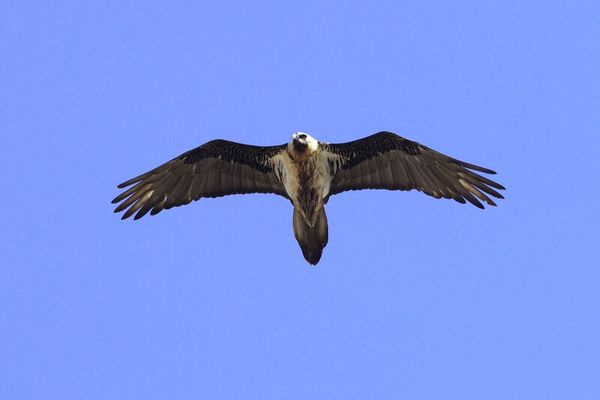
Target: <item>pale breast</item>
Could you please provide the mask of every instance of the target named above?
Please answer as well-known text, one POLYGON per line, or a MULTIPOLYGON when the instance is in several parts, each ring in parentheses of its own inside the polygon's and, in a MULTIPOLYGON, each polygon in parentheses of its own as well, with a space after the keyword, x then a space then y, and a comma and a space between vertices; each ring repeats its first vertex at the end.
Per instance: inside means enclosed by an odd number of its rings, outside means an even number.
POLYGON ((331 179, 327 161, 319 151, 312 156, 301 161, 295 161, 286 153, 279 155, 273 160, 276 164, 275 169, 278 177, 283 184, 288 195, 294 204, 304 209, 318 209, 322 204, 322 200, 329 194, 331 179))

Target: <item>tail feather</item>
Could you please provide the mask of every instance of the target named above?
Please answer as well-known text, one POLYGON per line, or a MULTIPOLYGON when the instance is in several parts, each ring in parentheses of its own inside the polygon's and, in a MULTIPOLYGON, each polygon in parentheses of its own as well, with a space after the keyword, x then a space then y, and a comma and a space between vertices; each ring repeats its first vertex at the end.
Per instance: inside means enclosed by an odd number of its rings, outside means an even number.
POLYGON ((301 247, 304 257, 310 264, 315 265, 319 262, 322 252, 328 241, 328 229, 327 218, 323 207, 320 209, 314 228, 307 224, 299 210, 294 209, 293 221, 293 225, 295 237, 301 247))

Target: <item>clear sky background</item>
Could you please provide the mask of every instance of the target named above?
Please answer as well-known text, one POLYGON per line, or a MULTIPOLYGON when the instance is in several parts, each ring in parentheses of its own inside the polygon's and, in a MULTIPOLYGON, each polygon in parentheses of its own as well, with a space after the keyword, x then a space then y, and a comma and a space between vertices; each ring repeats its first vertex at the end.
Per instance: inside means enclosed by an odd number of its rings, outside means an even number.
POLYGON ((0 29, 1 170, 0 399, 326 398, 331 399, 599 399, 600 395, 600 256, 598 161, 600 118, 600 4, 595 1, 423 1, 265 2, 223 1, 149 2, 15 1, 1 6, 0 29), (327 207, 331 237, 318 267, 306 264, 292 233, 292 207, 285 199, 270 195, 248 195, 204 200, 135 222, 122 222, 112 211, 117 184, 209 140, 219 138, 263 145, 280 144, 301 129, 327 142, 342 142, 387 129, 466 161, 498 170, 497 180, 508 188, 506 200, 485 211, 413 192, 362 191, 333 196, 327 207))

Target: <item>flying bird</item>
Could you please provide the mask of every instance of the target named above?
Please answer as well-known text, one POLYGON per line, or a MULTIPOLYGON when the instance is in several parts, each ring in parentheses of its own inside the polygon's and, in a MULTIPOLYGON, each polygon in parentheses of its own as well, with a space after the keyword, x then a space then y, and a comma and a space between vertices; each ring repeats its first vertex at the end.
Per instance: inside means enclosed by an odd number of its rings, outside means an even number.
POLYGON ((317 264, 328 241, 328 224, 324 206, 331 196, 345 191, 366 189, 409 190, 415 189, 435 198, 452 199, 463 204, 468 202, 483 210, 483 202, 491 206, 497 206, 491 197, 504 198, 497 190, 505 190, 503 186, 475 172, 495 174, 492 170, 458 160, 390 132, 383 131, 361 139, 345 143, 331 144, 318 141, 306 133, 298 132, 293 134, 289 143, 276 146, 255 146, 218 139, 210 141, 175 158, 143 174, 121 183, 118 187, 125 190, 113 200, 113 204, 119 203, 114 212, 125 211, 122 220, 134 216, 135 221, 148 213, 154 215, 165 209, 183 205, 202 198, 251 193, 272 193, 287 198, 293 204, 293 231, 305 258, 312 266, 317 264))

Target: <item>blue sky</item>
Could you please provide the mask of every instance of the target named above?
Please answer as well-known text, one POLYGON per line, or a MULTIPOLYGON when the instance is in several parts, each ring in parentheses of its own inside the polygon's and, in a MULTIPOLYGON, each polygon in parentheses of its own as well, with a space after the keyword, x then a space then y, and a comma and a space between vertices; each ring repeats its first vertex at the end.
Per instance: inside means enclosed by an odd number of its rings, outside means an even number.
POLYGON ((600 7, 597 2, 536 1, 294 2, 76 2, 22 1, 2 5, 0 29, 0 96, 2 191, 0 310, 0 398, 57 399, 173 398, 600 399, 600 306, 598 157, 600 118, 600 7), (292 235, 292 206, 277 196, 252 195, 203 200, 135 223, 119 221, 109 202, 118 192, 115 185, 213 138, 265 145, 285 143, 293 132, 303 130, 328 143, 350 140, 387 129, 461 159, 498 170, 497 180, 508 188, 506 201, 484 211, 412 192, 362 191, 335 196, 327 204, 331 239, 317 268, 308 267, 292 235))

